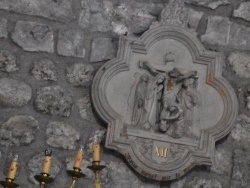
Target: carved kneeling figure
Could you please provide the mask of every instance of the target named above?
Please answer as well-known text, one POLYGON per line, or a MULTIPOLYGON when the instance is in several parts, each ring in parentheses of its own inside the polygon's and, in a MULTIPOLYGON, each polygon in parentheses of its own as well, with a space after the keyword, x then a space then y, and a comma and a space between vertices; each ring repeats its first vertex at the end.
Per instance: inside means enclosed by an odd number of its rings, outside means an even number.
POLYGON ((185 132, 184 121, 183 109, 177 106, 170 106, 166 109, 163 109, 161 113, 159 128, 160 130, 161 131, 165 133, 174 138, 179 138, 183 136, 185 132))

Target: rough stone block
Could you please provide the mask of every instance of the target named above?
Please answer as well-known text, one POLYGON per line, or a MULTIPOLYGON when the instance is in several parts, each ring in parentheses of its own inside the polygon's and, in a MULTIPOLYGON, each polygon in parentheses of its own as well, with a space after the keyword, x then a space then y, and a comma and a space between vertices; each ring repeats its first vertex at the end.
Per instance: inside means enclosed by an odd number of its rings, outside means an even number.
POLYGON ((138 34, 140 34, 145 31, 149 29, 150 25, 158 19, 156 17, 149 14, 145 14, 141 13, 137 15, 133 15, 129 20, 131 21, 128 25, 128 27, 131 33, 138 34))
POLYGON ((91 119, 91 116, 89 114, 88 110, 89 110, 91 105, 90 101, 90 97, 88 96, 86 96, 82 98, 77 101, 77 104, 76 104, 79 109, 79 111, 81 118, 85 119, 85 120, 89 119, 87 120, 91 119))
POLYGON ((211 166, 211 171, 216 173, 218 174, 222 174, 229 175, 231 171, 232 167, 232 152, 229 151, 221 147, 217 147, 215 151, 215 157, 214 159, 215 161, 212 167, 211 166))
POLYGON ((250 48, 250 38, 249 31, 250 33, 250 28, 236 23, 230 22, 228 18, 217 16, 209 16, 208 19, 208 24, 206 33, 200 37, 203 43, 204 42, 213 45, 218 45, 232 47, 238 49, 245 50, 249 50, 250 48))
POLYGON ((51 60, 47 59, 41 59, 32 64, 31 73, 37 80, 42 80, 57 81, 56 71, 55 68, 54 64, 51 60))
POLYGON ((17 145, 15 146, 23 145, 27 145, 31 143, 31 142, 35 140, 35 133, 36 133, 39 126, 38 122, 34 117, 30 116, 15 116, 13 117, 12 117, 6 122, 1 126, 0 133, 0 144, 4 146, 8 146, 17 145))
POLYGON ((218 180, 214 179, 209 179, 197 177, 194 177, 192 181, 189 182, 187 187, 190 188, 199 188, 203 187, 210 188, 222 188, 222 186, 220 182, 218 180))
POLYGON ((54 43, 53 38, 54 40, 52 28, 49 26, 44 24, 28 21, 18 21, 16 24, 14 32, 12 36, 13 41, 15 42, 26 51, 34 51, 32 52, 40 51, 47 52, 51 53, 54 52, 54 43))
POLYGON ((89 8, 87 9, 88 8, 84 9, 83 9, 80 14, 78 22, 78 25, 84 29, 88 28, 90 25, 90 18, 91 14, 89 8))
POLYGON ((234 17, 238 17, 243 19, 247 21, 250 21, 250 2, 242 2, 238 8, 234 10, 233 15, 234 17))
POLYGON ((105 188, 112 188, 110 187, 119 188, 133 188, 131 187, 140 188, 160 188, 160 183, 155 181, 147 181, 144 179, 138 178, 124 163, 120 163, 111 161, 107 166, 102 172, 100 175, 101 177, 102 183, 102 187, 105 188))
POLYGON ((16 80, 8 78, 1 78, 0 81, 0 106, 3 107, 13 107, 22 106, 28 103, 29 100, 31 99, 32 91, 29 85, 21 81, 16 80))
MULTIPOLYGON (((154 15, 159 15, 159 14, 163 7, 163 4, 144 3, 142 2, 133 2, 129 3, 125 3, 117 5, 113 5, 113 11, 112 21, 113 31, 118 34, 140 34, 148 29, 153 22, 157 20, 156 16, 154 15), (119 28, 119 27, 123 29, 119 29, 119 28)), ((104 10, 109 10, 112 8, 108 7, 104 10)))
POLYGON ((154 16, 159 14, 163 7, 163 4, 157 3, 129 2, 120 3, 116 4, 109 1, 98 2, 96 1, 83 1, 82 6, 82 11, 80 15, 79 21, 79 25, 83 28, 88 28, 89 26, 92 31, 106 32, 111 30, 115 33, 120 35, 123 34, 139 34, 147 30, 153 22, 157 20, 157 16, 154 16))
POLYGON ((218 6, 223 5, 227 5, 231 3, 227 0, 185 0, 186 3, 190 3, 192 4, 199 5, 213 9, 216 9, 218 6))
POLYGON ((231 23, 229 39, 228 43, 229 45, 230 46, 237 49, 246 50, 250 50, 250 34, 249 36, 250 31, 250 27, 248 27, 231 22, 233 23, 231 23))
POLYGON ((8 51, 2 50, 0 50, 0 71, 7 72, 13 72, 18 70, 18 69, 16 62, 16 58, 13 54, 8 51))
POLYGON ((246 53, 237 52, 233 52, 235 53, 230 54, 229 58, 228 56, 229 64, 232 65, 232 68, 236 74, 237 75, 243 78, 250 78, 250 55, 246 53))
POLYGON ((0 9, 29 15, 36 16, 44 17, 48 19, 62 21, 68 21, 72 19, 74 17, 72 9, 72 0, 17 0, 19 1, 13 0, 3 0, 5 1, 0 1, 0 9))
POLYGON ((72 96, 70 92, 66 92, 61 86, 55 85, 57 86, 52 86, 44 87, 38 90, 37 93, 34 103, 36 110, 47 114, 54 115, 58 115, 66 117, 70 116, 73 103, 73 101, 72 96))
POLYGON ((63 122, 56 122, 52 121, 54 122, 49 122, 48 126, 47 124, 46 135, 47 139, 46 143, 51 146, 56 148, 67 149, 71 150, 76 149, 76 140, 77 142, 80 138, 80 134, 71 126, 63 122))
POLYGON ((89 86, 92 79, 93 79, 93 75, 94 69, 91 65, 88 65, 80 63, 76 63, 72 65, 68 67, 67 66, 67 70, 66 75, 69 82, 74 86, 89 86))
POLYGON ((243 114, 241 114, 240 116, 239 114, 238 120, 236 124, 231 132, 230 136, 235 143, 239 146, 243 148, 249 148, 250 150, 250 118, 247 116, 243 114))
POLYGON ((184 186, 186 183, 186 177, 184 177, 182 178, 171 182, 171 184, 170 188, 184 188, 184 186))
POLYGON ((91 53, 90 62, 95 62, 107 60, 114 58, 116 54, 116 50, 115 45, 111 38, 94 38, 92 42, 91 53))
POLYGON ((7 19, 3 18, 1 18, 0 21, 0 38, 7 38, 8 36, 7 23, 7 19))
POLYGON ((85 47, 84 40, 83 36, 82 31, 74 29, 70 29, 68 30, 60 30, 59 33, 59 37, 57 47, 58 54, 65 56, 79 57, 82 58, 85 56, 85 47))
POLYGON ((208 24, 206 33, 201 37, 202 42, 205 42, 214 45, 222 45, 224 46, 228 44, 230 29, 230 24, 231 24, 228 18, 226 18, 218 16, 209 16, 208 20, 208 24))
POLYGON ((112 28, 110 18, 105 15, 106 14, 98 13, 93 13, 90 18, 90 28, 92 31, 96 31, 103 32, 111 31, 112 28))
POLYGON ((203 12, 199 12, 192 9, 189 9, 188 12, 189 19, 188 23, 189 27, 195 31, 196 31, 199 23, 204 13, 203 12))
POLYGON ((250 182, 250 151, 248 151, 240 149, 236 149, 234 152, 234 164, 232 176, 231 183, 231 188, 249 188, 250 182))

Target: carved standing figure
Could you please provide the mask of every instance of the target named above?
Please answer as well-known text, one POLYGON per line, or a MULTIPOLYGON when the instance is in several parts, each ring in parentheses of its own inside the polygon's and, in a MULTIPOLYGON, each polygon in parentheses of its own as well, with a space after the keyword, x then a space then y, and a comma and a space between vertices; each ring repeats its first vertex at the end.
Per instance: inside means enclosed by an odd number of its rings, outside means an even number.
POLYGON ((199 105, 200 105, 200 98, 199 93, 197 90, 197 79, 199 79, 195 77, 192 77, 184 79, 181 90, 179 91, 178 96, 179 98, 184 111, 184 115, 185 123, 186 126, 191 126, 193 122, 193 118, 194 108, 199 105))
POLYGON ((246 108, 248 110, 250 110, 250 85, 246 86, 245 92, 245 96, 246 108))
POLYGON ((149 123, 151 128, 155 130, 157 129, 156 124, 159 120, 159 114, 161 110, 161 99, 162 95, 163 85, 165 78, 165 76, 161 74, 160 74, 155 77, 157 78, 152 79, 149 85, 147 96, 148 106, 147 108, 149 113, 148 122, 149 123))
POLYGON ((132 125, 135 126, 140 127, 147 121, 149 113, 148 114, 147 107, 147 95, 148 89, 149 75, 145 73, 140 76, 140 79, 136 87, 135 92, 134 104, 132 118, 132 125))

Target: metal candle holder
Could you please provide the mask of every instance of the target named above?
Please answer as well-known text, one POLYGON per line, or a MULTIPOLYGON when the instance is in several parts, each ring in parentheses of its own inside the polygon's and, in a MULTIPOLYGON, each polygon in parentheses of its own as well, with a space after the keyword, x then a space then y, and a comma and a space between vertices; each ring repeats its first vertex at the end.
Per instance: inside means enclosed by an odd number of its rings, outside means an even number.
POLYGON ((7 188, 14 188, 19 187, 19 185, 14 183, 13 184, 14 179, 6 178, 6 181, 0 181, 0 185, 1 183, 2 187, 7 188))
POLYGON ((80 168, 73 167, 73 170, 67 170, 67 173, 72 177, 72 181, 71 186, 70 188, 75 188, 75 184, 78 179, 86 176, 85 175, 85 174, 82 173, 80 168))
POLYGON ((92 166, 88 166, 87 168, 91 169, 95 174, 95 181, 94 188, 101 188, 101 184, 99 178, 99 172, 105 168, 107 166, 103 165, 100 165, 100 161, 93 161, 92 166))
POLYGON ((40 181, 40 188, 44 188, 45 184, 48 184, 53 182, 55 180, 51 177, 49 177, 50 175, 46 173, 41 173, 41 175, 35 175, 34 177, 39 183, 40 181))

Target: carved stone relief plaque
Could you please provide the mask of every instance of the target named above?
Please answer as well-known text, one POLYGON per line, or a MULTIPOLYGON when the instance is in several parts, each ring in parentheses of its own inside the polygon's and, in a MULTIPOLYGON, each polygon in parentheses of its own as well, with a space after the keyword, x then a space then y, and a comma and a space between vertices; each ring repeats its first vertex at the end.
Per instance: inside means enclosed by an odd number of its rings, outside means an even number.
POLYGON ((97 112, 108 125, 106 140, 106 147, 116 150, 124 155, 130 165, 139 173, 147 178, 164 181, 175 179, 185 174, 196 165, 212 165, 214 156, 215 143, 229 133, 236 117, 238 109, 237 98, 232 88, 222 75, 222 66, 220 54, 213 52, 207 51, 193 34, 184 28, 170 24, 161 23, 145 32, 140 38, 120 37, 118 56, 104 65, 96 74, 92 87, 92 97, 94 106, 97 112))

